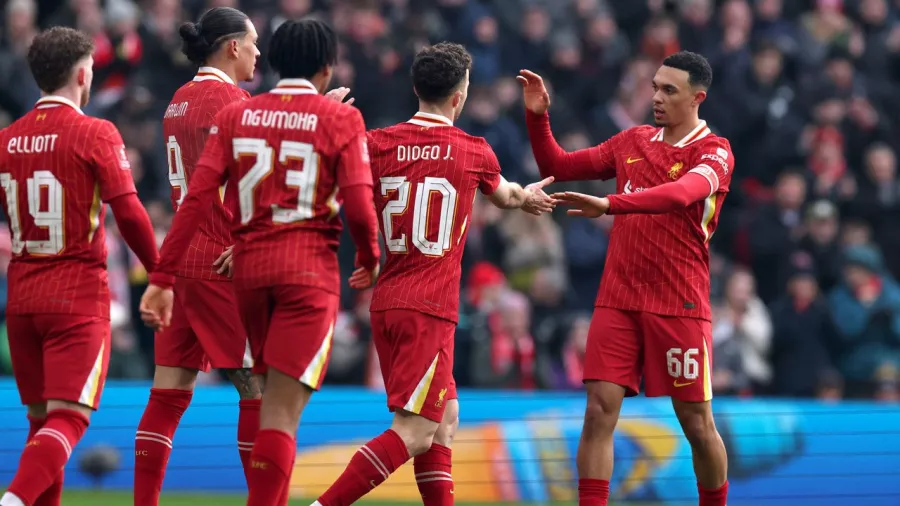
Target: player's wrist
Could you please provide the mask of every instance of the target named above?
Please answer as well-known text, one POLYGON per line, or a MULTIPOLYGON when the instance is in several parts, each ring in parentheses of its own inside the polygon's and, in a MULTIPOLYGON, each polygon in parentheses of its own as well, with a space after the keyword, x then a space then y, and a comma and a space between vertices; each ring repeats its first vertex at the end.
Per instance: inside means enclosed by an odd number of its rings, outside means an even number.
POLYGON ((616 214, 616 195, 610 195, 606 197, 602 197, 601 199, 604 200, 607 208, 607 210, 605 214, 612 215, 616 214))

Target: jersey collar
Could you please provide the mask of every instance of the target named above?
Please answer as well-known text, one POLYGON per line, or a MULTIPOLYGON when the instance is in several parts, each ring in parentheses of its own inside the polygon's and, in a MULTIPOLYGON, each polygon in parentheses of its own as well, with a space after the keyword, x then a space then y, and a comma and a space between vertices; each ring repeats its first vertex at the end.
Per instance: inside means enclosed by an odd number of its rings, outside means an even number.
MULTIPOLYGON (((709 135, 712 131, 708 128, 706 120, 701 120, 697 127, 683 138, 674 144, 673 147, 681 148, 693 143, 709 135)), ((664 142, 664 128, 660 128, 650 140, 654 142, 664 142)))
POLYGON ((277 83, 276 87, 271 90, 270 93, 288 95, 320 94, 318 90, 309 80, 301 78, 297 78, 295 79, 282 79, 277 83))
POLYGON ((80 107, 70 100, 64 97, 55 95, 51 95, 40 98, 36 103, 36 109, 47 109, 62 106, 67 106, 72 108, 80 114, 84 114, 80 107))
POLYGON ((453 126, 453 121, 442 115, 418 111, 408 122, 409 123, 425 127, 448 126, 453 126))
POLYGON ((193 80, 195 82, 205 81, 210 80, 224 82, 230 84, 235 85, 234 81, 224 72, 217 68, 208 66, 204 66, 199 68, 197 73, 193 80))

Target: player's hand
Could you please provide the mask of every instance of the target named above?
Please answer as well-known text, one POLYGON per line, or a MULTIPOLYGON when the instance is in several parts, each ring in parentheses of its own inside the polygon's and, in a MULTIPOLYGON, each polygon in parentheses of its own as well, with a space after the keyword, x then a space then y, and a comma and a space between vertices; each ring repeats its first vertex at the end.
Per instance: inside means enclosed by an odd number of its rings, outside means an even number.
POLYGON ((604 197, 598 197, 575 192, 562 192, 553 194, 550 196, 561 204, 573 207, 567 211, 567 215, 594 218, 602 216, 609 211, 609 199, 604 197))
POLYGON ((527 213, 539 216, 546 212, 552 212, 556 204, 555 200, 545 193, 543 188, 555 180, 552 176, 531 184, 525 187, 526 195, 526 200, 521 209, 527 213))
POLYGON ((526 109, 536 114, 543 114, 549 109, 550 103, 550 97, 541 77, 537 74, 528 70, 521 70, 517 79, 523 88, 523 98, 526 109))
POLYGON ((213 267, 217 268, 217 273, 221 275, 225 275, 228 277, 232 277, 233 254, 234 244, 225 249, 223 253, 217 259, 213 264, 213 267))
POLYGON ((174 298, 173 291, 171 288, 165 289, 156 285, 151 284, 147 288, 141 299, 139 307, 142 319, 146 325, 157 330, 170 325, 174 298))
POLYGON ((354 104, 355 98, 351 98, 345 102, 344 100, 350 92, 350 88, 344 87, 340 87, 326 93, 325 97, 338 102, 343 102, 348 105, 354 104))
POLYGON ((353 273, 349 279, 349 284, 351 288, 358 290, 364 290, 373 286, 380 272, 380 265, 376 264, 373 270, 368 270, 363 267, 358 267, 353 273))

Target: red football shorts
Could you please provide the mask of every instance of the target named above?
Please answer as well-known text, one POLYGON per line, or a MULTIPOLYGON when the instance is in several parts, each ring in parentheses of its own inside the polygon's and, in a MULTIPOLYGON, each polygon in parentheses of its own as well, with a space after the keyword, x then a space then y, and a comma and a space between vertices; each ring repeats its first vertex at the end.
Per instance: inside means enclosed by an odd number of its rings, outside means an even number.
POLYGON ((97 410, 107 374, 110 352, 110 320, 97 317, 55 314, 36 314, 32 315, 9 315, 7 319, 8 338, 14 375, 23 405, 38 404, 50 400, 75 402, 97 410))
POLYGON ((704 402, 712 399, 711 375, 712 371, 712 339, 711 322, 702 319, 665 316, 643 312, 625 311, 598 306, 593 313, 587 343, 584 370, 584 381, 596 380, 611 382, 625 387, 630 397, 640 392, 640 383, 643 378, 645 395, 649 397, 667 396, 686 402, 704 402))
POLYGON ((457 398, 456 386, 453 376, 454 337, 456 326, 453 322, 411 310, 395 309, 371 313, 372 333, 388 397, 389 411, 402 410, 416 414, 438 423, 442 421, 446 401, 457 398))
POLYGON ((253 356, 267 366, 297 379, 302 383, 315 390, 319 389, 325 376, 330 355, 334 326, 339 307, 339 295, 317 288, 298 285, 278 285, 280 286, 237 290, 237 298, 240 316, 248 335, 253 356))
POLYGON ((236 299, 232 283, 223 281, 209 281, 178 277, 174 286, 174 302, 171 325, 156 334, 154 354, 156 365, 209 371, 210 367, 225 369, 251 368, 254 364, 247 337, 238 313, 236 299))

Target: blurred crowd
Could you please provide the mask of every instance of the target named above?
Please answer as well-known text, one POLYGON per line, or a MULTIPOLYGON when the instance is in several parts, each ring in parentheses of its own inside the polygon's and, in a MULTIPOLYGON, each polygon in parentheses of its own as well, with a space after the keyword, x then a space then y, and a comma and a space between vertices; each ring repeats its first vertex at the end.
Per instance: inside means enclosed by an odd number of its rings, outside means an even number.
MULTIPOLYGON (((407 76, 412 54, 425 43, 448 40, 464 43, 474 55, 470 96, 460 127, 491 142, 508 179, 527 183, 539 177, 528 144, 516 73, 524 67, 541 73, 551 86, 553 127, 558 139, 569 151, 594 145, 627 128, 648 122, 653 92, 649 82, 663 57, 681 49, 696 51, 710 59, 716 78, 700 113, 717 133, 730 139, 737 162, 732 185, 712 247, 715 367, 712 384, 718 393, 838 398, 846 396, 898 400, 900 359, 900 184, 897 167, 900 72, 900 0, 253 0, 6 0, 0 44, 0 126, 28 110, 40 94, 29 77, 24 55, 33 36, 42 27, 68 24, 93 34, 97 45, 94 98, 87 112, 114 120, 124 136, 139 191, 162 237, 172 217, 160 121, 169 98, 196 71, 179 51, 178 24, 213 6, 233 6, 248 11, 260 34, 261 60, 255 80, 243 85, 254 94, 268 89, 275 81, 264 62, 268 38, 284 19, 314 16, 330 20, 343 39, 333 86, 349 86, 370 128, 405 120, 417 109, 407 76)), ((568 219, 563 213, 539 218, 499 210, 478 201, 464 264, 463 301, 456 343, 456 376, 461 386, 530 389, 580 389, 581 366, 593 300, 602 274, 612 219, 568 219)), ((110 219, 110 266, 115 295, 112 378, 147 378, 152 372, 152 333, 140 325, 134 308, 147 276, 121 242, 110 219)), ((345 290, 327 382, 378 386, 378 370, 371 347, 367 308, 371 293, 345 290)), ((555 185, 603 195, 615 188, 607 182, 555 185)), ((9 262, 8 236, 0 240, 0 268, 9 262)), ((344 270, 352 269, 352 245, 340 250, 344 270)), ((9 369, 8 354, 0 345, 0 368, 9 369)))

